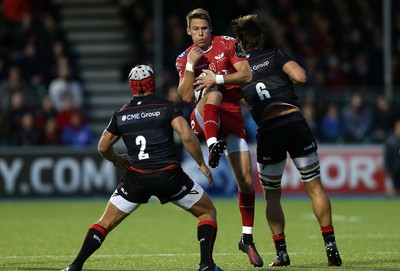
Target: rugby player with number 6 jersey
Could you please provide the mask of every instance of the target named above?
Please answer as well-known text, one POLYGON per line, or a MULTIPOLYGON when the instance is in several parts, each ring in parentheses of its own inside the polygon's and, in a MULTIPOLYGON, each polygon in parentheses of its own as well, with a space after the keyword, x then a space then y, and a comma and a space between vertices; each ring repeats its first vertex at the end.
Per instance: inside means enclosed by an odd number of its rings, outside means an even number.
POLYGON ((264 46, 266 36, 262 25, 255 14, 233 19, 232 26, 240 45, 248 60, 253 74, 253 81, 242 88, 242 94, 254 120, 258 124, 257 139, 257 163, 260 181, 264 189, 264 194, 266 202, 266 217, 271 231, 277 254, 270 266, 290 266, 290 259, 287 250, 284 231, 285 227, 285 219, 281 203, 281 181, 285 166, 288 152, 300 175, 305 189, 311 199, 313 210, 319 224, 324 242, 329 266, 340 266, 342 261, 337 248, 332 221, 331 203, 323 188, 320 175, 320 168, 316 141, 301 111, 293 86, 297 84, 302 84, 306 82, 306 74, 303 68, 288 55, 278 48, 269 49, 264 46))

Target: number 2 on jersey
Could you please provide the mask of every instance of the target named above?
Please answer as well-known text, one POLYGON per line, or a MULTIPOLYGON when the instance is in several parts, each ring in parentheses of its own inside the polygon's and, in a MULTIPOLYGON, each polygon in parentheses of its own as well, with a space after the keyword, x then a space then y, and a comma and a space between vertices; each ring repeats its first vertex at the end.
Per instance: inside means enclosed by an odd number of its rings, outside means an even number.
POLYGON ((145 137, 140 135, 136 137, 136 145, 140 145, 140 150, 138 155, 138 159, 141 160, 147 159, 149 158, 149 154, 147 153, 145 153, 146 145, 146 141, 145 137))

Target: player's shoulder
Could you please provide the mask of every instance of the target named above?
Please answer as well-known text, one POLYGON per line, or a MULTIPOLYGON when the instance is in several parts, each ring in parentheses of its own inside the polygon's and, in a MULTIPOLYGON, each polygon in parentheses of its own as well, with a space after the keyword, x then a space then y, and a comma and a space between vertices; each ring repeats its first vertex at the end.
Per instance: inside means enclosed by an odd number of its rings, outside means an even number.
POLYGON ((225 43, 229 43, 231 42, 235 43, 236 41, 237 40, 233 37, 225 35, 220 35, 222 36, 213 36, 214 40, 216 41, 220 41, 225 43))
POLYGON ((237 41, 233 37, 227 36, 214 36, 213 38, 213 42, 212 42, 214 50, 224 50, 231 51, 236 50, 236 45, 237 41))
POLYGON ((225 47, 229 47, 233 48, 237 42, 238 41, 234 38, 229 36, 224 36, 224 35, 222 36, 214 36, 213 39, 213 44, 218 46, 225 47))
POLYGON ((166 104, 170 104, 171 102, 171 101, 163 97, 154 94, 146 97, 146 103, 149 104, 161 104, 159 105, 166 104))

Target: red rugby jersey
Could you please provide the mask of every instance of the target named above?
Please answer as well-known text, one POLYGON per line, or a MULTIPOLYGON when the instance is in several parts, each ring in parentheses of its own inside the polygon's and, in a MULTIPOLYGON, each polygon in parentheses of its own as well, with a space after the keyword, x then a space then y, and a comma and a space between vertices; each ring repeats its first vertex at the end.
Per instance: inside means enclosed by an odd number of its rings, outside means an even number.
MULTIPOLYGON (((193 68, 196 77, 201 74, 203 69, 207 69, 211 70, 217 74, 228 74, 236 72, 236 71, 233 65, 240 61, 246 60, 245 56, 241 56, 236 53, 236 41, 234 38, 226 36, 212 36, 211 45, 208 50, 204 52, 204 55, 193 68)), ((240 85, 225 85, 221 85, 220 90, 223 95, 223 100, 221 106, 221 108, 231 112, 241 112, 240 107, 240 100, 242 97, 240 93, 240 85)), ((180 79, 184 77, 184 73, 186 65, 188 52, 195 46, 193 44, 176 58, 176 66, 180 79)))

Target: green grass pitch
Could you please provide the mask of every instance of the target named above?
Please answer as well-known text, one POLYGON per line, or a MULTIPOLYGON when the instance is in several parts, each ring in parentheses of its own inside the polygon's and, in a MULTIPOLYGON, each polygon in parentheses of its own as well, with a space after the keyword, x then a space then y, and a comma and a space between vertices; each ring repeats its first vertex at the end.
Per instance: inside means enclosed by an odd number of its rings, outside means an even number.
MULTIPOLYGON (((286 215, 286 230, 287 244, 292 265, 288 267, 274 268, 268 267, 268 263, 275 257, 274 248, 264 216, 264 203, 262 199, 256 201, 255 238, 256 245, 266 264, 261 268, 255 268, 248 263, 247 256, 239 251, 237 245, 241 232, 241 226, 237 200, 214 199, 218 214, 218 233, 214 251, 214 257, 217 264, 225 270, 336 270, 400 270, 400 204, 399 200, 373 199, 332 199, 336 237, 343 261, 343 267, 327 267, 323 243, 318 225, 312 213, 310 202, 306 199, 291 199, 283 198, 283 204, 286 215)), ((88 227, 100 217, 107 199, 87 201, 0 201, 0 270, 58 270, 66 266, 72 261, 79 249, 88 227)), ((101 248, 85 263, 84 270, 99 271, 112 270, 116 271, 153 270, 196 270, 199 259, 199 250, 196 235, 196 219, 172 204, 161 205, 155 200, 146 205, 143 205, 112 232, 107 237, 101 248)))

